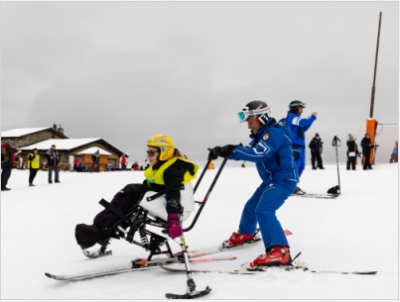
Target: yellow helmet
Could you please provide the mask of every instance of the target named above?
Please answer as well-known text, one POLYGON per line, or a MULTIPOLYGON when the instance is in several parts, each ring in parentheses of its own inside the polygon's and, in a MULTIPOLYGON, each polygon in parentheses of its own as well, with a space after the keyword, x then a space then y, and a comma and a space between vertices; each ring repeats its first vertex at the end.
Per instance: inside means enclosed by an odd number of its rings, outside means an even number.
POLYGON ((165 161, 169 159, 173 156, 175 147, 174 148, 174 143, 171 138, 171 137, 160 134, 152 137, 148 140, 147 145, 148 146, 157 148, 160 150, 160 154, 158 158, 161 161, 165 161))

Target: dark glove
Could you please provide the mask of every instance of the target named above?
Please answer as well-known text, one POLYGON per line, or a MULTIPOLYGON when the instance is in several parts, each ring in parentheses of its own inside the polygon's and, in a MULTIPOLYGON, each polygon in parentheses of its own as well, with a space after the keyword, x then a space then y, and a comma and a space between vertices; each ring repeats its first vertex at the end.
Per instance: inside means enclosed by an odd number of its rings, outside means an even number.
POLYGON ((232 155, 232 152, 235 147, 237 147, 237 145, 227 145, 223 147, 220 147, 218 151, 218 156, 222 157, 226 157, 227 156, 232 155))
POLYGON ((218 147, 215 147, 212 149, 209 148, 210 152, 209 153, 208 159, 210 160, 214 160, 218 158, 218 150, 222 147, 216 146, 218 147))
POLYGON ((172 214, 168 214, 168 228, 169 234, 173 240, 174 239, 182 235, 183 233, 182 227, 180 223, 180 219, 178 214, 174 213, 170 213, 172 214))

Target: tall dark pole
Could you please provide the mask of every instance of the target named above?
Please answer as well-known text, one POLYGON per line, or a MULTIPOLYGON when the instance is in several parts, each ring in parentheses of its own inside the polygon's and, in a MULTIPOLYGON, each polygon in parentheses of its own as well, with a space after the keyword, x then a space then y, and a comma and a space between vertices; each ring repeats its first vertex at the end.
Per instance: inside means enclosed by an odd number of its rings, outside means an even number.
POLYGON ((376 52, 375 65, 373 82, 371 99, 370 116, 370 118, 373 118, 374 103, 375 91, 376 71, 377 69, 377 64, 379 45, 380 34, 381 22, 382 12, 380 12, 379 23, 378 34, 377 41, 376 52))

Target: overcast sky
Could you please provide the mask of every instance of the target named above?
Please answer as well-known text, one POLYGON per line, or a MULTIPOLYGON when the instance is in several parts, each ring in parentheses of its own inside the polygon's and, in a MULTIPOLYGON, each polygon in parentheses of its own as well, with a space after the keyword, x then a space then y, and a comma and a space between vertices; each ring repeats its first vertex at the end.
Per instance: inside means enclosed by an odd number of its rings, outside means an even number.
MULTIPOLYGON (((153 135, 161 133, 171 136, 178 147, 192 159, 204 160, 207 155, 206 148, 217 145, 245 143, 249 142, 247 124, 239 124, 236 114, 246 103, 258 99, 266 101, 271 107, 275 119, 285 118, 290 101, 300 100, 308 104, 303 117, 317 110, 318 118, 306 135, 307 145, 317 131, 325 143, 324 158, 326 162, 334 162, 334 150, 330 143, 335 134, 344 141, 351 132, 360 142, 365 132, 366 120, 369 115, 379 17, 379 12, 383 12, 377 74, 374 117, 381 123, 398 123, 399 113, 399 2, 1 2, 1 131, 29 127, 43 127, 61 124, 69 138, 86 138, 101 137, 130 155, 130 160, 144 161, 147 139, 153 135)), ((346 160, 343 147, 341 159, 346 160)), ((311 155, 307 152, 307 165, 311 155)))

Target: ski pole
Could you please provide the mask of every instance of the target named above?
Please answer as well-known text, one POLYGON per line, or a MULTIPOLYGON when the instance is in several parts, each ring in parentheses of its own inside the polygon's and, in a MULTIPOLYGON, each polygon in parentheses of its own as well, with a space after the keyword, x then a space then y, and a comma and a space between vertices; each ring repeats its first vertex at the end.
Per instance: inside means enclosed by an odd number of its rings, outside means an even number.
POLYGON ((198 181, 197 182, 193 191, 193 193, 195 193, 204 176, 207 169, 209 165, 212 160, 213 159, 208 159, 208 160, 205 167, 202 172, 200 176, 198 181))
POLYGON ((228 155, 227 157, 225 157, 220 168, 219 169, 205 197, 191 225, 187 228, 182 231, 186 232, 189 231, 193 228, 197 221, 205 205, 208 200, 217 181, 228 159, 228 155))
MULTIPOLYGON (((180 237, 181 241, 181 245, 187 277, 187 289, 186 294, 182 295, 174 294, 169 294, 171 293, 166 294, 166 298, 171 299, 189 299, 199 297, 201 297, 210 293, 211 289, 207 286, 205 290, 200 291, 196 291, 196 285, 192 275, 192 271, 191 270, 189 261, 188 248, 185 241, 184 235, 183 231, 180 237)), ((181 223, 182 225, 183 219, 183 212, 181 212, 180 217, 181 223)))
POLYGON ((336 149, 336 159, 337 167, 338 179, 339 191, 339 195, 342 191, 340 183, 340 179, 339 164, 338 150, 338 146, 341 146, 341 142, 339 138, 336 135, 333 139, 332 146, 334 146, 336 149), (337 143, 339 142, 340 144, 337 143))

